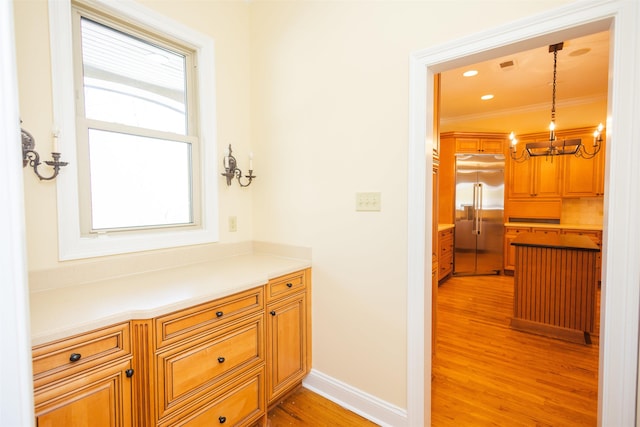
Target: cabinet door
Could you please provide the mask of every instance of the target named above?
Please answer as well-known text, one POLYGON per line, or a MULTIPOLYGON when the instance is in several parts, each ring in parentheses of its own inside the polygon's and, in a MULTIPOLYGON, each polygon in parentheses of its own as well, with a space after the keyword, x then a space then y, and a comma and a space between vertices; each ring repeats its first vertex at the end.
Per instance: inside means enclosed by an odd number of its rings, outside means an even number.
POLYGON ((564 159, 560 157, 539 157, 527 160, 534 162, 535 171, 533 191, 533 195, 537 197, 559 197, 561 194, 561 189, 563 162, 564 159))
POLYGON ((480 138, 456 138, 456 153, 476 153, 480 151, 480 138))
POLYGON ((80 374, 68 381, 39 389, 35 393, 35 408, 36 426, 41 427, 58 427, 62 426, 85 427, 128 427, 132 425, 132 404, 131 400, 132 380, 126 376, 126 371, 131 368, 130 360, 105 367, 100 366, 86 374, 80 374))
POLYGON ((484 153, 491 153, 500 154, 504 152, 504 139, 481 139, 480 144, 480 151, 484 153))
POLYGON ((279 396, 289 390, 291 386, 300 381, 308 373, 307 356, 307 341, 308 337, 307 324, 306 293, 300 293, 282 301, 268 306, 267 325, 268 369, 267 388, 269 405, 276 400, 279 396))
POLYGON ((532 196, 532 192, 534 171, 534 162, 530 159, 520 163, 508 159, 509 167, 509 172, 508 193, 510 198, 527 198, 532 196))
POLYGON ((593 197, 603 195, 604 183, 604 155, 602 150, 597 156, 592 159, 586 159, 573 156, 568 156, 565 160, 564 181, 562 197, 593 197))
POLYGON ((509 161, 509 174, 508 193, 510 198, 549 197, 560 197, 561 191, 561 184, 562 158, 555 158, 537 157, 535 158, 530 158, 521 163, 509 161))
POLYGON ((505 227, 505 231, 504 238, 505 242, 504 247, 504 269, 512 271, 515 269, 515 247, 511 243, 517 236, 523 233, 530 232, 532 229, 525 227, 505 227))

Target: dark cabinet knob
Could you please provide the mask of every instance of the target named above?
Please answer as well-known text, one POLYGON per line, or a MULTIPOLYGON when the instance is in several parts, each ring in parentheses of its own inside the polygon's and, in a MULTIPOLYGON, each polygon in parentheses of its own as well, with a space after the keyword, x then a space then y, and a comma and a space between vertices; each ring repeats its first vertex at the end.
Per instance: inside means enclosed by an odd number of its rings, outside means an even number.
POLYGON ((269 313, 273 316, 277 315, 275 314, 277 313, 273 310, 269 313))
POLYGON ((293 284, 292 286, 292 283, 288 283, 285 285, 289 288, 292 288, 293 284))
POLYGON ((134 374, 134 370, 132 369, 127 369, 125 372, 125 374, 127 378, 131 378, 134 374))
POLYGON ((69 358, 70 362, 76 362, 81 359, 81 354, 77 353, 72 353, 69 358))
POLYGON ((223 363, 225 362, 225 358, 223 357, 218 357, 218 359, 217 359, 219 363, 223 363))
POLYGON ((226 417, 222 416, 219 417, 219 422, 220 424, 224 424, 226 421, 226 417))
POLYGON ((223 316, 225 314, 221 311, 217 311, 219 312, 216 312, 216 315, 218 318, 223 316))

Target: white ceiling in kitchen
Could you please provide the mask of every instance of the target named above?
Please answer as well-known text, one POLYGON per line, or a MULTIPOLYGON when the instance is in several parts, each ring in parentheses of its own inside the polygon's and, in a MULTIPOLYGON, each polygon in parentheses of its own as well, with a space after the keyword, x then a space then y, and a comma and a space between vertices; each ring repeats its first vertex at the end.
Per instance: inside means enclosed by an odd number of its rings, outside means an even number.
MULTIPOLYGON (((553 54, 549 52, 549 46, 545 45, 535 49, 444 72, 441 79, 441 132, 452 131, 508 132, 514 131, 518 134, 546 131, 550 119, 552 98, 553 54), (463 72, 471 69, 477 70, 478 74, 473 77, 463 77, 463 72), (492 94, 494 99, 481 101, 481 95, 492 94), (512 61, 512 66, 503 66, 512 61)), ((609 53, 609 32, 602 32, 571 40, 557 40, 564 43, 563 49, 558 51, 556 95, 556 124, 558 129, 595 126, 606 121, 606 107, 608 87, 609 53)))

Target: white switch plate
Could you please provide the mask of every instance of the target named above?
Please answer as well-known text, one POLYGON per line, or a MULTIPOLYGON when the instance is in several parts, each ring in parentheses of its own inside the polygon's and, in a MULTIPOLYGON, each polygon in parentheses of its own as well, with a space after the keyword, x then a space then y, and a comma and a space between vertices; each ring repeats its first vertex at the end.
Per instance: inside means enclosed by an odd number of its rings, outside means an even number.
POLYGON ((381 192, 357 192, 356 195, 356 211, 381 211, 381 192))
POLYGON ((229 219, 229 232, 236 232, 237 230, 237 217, 235 216, 230 216, 229 219))

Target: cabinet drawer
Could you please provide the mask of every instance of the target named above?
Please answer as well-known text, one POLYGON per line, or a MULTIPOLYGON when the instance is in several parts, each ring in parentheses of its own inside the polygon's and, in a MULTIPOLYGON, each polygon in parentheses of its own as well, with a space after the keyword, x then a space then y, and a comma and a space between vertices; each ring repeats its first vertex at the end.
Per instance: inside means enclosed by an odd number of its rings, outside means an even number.
POLYGON ((559 235, 560 233, 560 229, 555 229, 537 228, 532 228, 532 232, 536 234, 555 235, 559 235))
POLYGON ((192 340, 157 355, 158 410, 160 418, 180 407, 220 386, 220 381, 241 370, 252 366, 264 360, 264 331, 263 315, 259 314, 243 322, 221 330, 218 334, 197 340, 192 340))
POLYGON ((306 271, 303 270, 298 272, 283 276, 270 280, 267 286, 267 301, 283 297, 300 291, 306 289, 306 271))
POLYGON ((180 426, 197 427, 208 427, 214 425, 245 426, 254 423, 265 414, 264 389, 264 368, 262 367, 258 370, 250 373, 233 382, 219 397, 203 405, 195 412, 185 415, 181 415, 172 420, 160 424, 160 427, 176 427, 180 426))
POLYGON ((32 352, 33 362, 34 387, 38 387, 56 380, 67 377, 83 370, 131 354, 129 322, 116 325, 62 340, 34 347, 32 352))
POLYGON ((221 326, 226 322, 264 309, 263 286, 197 306, 160 317, 155 320, 156 340, 158 349, 178 341, 207 331, 213 328, 221 326))

